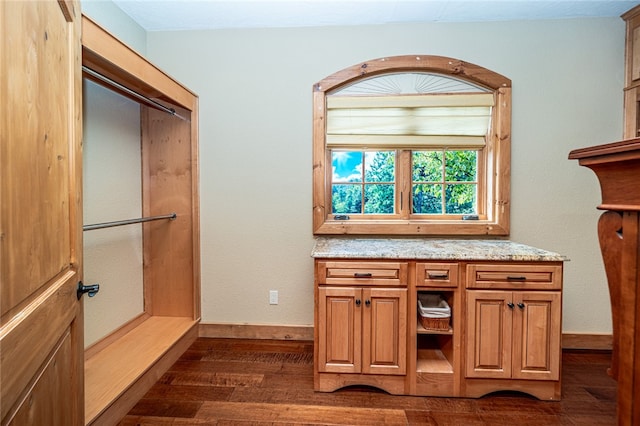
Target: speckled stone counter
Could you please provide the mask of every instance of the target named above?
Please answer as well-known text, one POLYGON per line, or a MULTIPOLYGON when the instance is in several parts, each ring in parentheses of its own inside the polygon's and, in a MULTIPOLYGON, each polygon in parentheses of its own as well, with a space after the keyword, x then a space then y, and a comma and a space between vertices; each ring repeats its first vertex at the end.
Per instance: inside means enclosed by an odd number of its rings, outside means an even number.
POLYGON ((544 261, 565 261, 570 260, 561 254, 506 240, 487 240, 408 238, 386 238, 318 237, 311 254, 313 258, 390 259, 484 260, 497 261, 525 261, 529 262, 544 261))

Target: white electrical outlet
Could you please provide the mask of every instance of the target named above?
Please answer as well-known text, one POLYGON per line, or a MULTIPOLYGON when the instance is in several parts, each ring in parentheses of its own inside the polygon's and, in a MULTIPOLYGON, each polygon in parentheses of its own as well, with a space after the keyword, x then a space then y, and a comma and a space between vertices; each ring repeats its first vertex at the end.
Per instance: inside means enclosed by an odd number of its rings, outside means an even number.
POLYGON ((278 291, 276 290, 270 290, 269 293, 269 304, 273 305, 277 305, 278 303, 278 291))

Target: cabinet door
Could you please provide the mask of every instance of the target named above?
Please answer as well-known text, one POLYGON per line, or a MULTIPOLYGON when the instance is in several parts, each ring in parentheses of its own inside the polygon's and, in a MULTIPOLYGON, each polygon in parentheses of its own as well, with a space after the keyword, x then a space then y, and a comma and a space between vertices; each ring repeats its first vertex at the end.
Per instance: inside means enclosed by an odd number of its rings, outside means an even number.
POLYGON ((513 297, 515 305, 513 322, 514 332, 513 339, 512 372, 513 378, 524 379, 558 380, 560 374, 561 298, 560 292, 514 292, 513 297))
POLYGON ((466 372, 466 377, 473 378, 511 378, 512 319, 512 309, 508 305, 511 301, 512 292, 496 291, 478 291, 467 291, 467 318, 466 325, 467 329, 466 372))
POLYGON ((371 288, 363 290, 363 331, 362 335, 363 345, 363 373, 369 374, 406 375, 407 297, 407 289, 385 289, 371 288))
POLYGON ((76 296, 77 283, 82 279, 82 258, 81 83, 80 4, 76 1, 4 1, 0 2, 0 76, 0 207, 0 424, 5 425, 84 425, 83 360, 83 324, 82 303, 76 296))
POLYGON ((344 288, 322 287, 318 289, 319 298, 318 315, 318 372, 359 373, 361 369, 361 332, 362 290, 354 288, 344 288))

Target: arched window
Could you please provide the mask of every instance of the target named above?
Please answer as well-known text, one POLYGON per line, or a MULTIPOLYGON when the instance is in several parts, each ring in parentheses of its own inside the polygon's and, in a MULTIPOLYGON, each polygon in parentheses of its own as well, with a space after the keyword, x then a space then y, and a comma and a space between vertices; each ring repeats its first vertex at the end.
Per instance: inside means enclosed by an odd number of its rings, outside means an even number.
POLYGON ((339 71, 314 85, 313 214, 314 234, 427 235, 509 235, 511 83, 509 79, 479 66, 440 56, 401 56, 374 60, 339 71))

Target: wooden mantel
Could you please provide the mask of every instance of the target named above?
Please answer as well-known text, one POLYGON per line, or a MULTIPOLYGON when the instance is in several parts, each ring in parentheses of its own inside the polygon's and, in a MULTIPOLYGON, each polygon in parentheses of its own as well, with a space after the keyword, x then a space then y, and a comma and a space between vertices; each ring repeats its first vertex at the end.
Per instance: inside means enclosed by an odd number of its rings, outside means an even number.
POLYGON ((640 327, 637 323, 640 319, 640 138, 636 138, 572 151, 568 158, 578 160, 580 165, 590 168, 596 174, 601 186, 602 202, 597 208, 605 211, 601 216, 598 223, 598 235, 608 282, 611 302, 614 341, 611 374, 618 382, 617 399, 617 417, 618 425, 640 425, 640 327))

